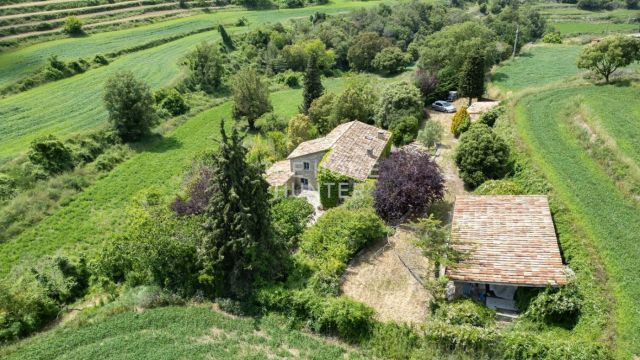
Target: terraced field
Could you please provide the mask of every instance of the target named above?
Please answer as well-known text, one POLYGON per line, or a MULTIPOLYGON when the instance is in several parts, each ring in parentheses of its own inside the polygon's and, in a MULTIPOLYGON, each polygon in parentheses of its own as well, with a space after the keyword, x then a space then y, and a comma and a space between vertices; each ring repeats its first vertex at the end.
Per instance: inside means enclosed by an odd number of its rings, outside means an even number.
POLYGON ((596 35, 608 33, 623 32, 640 32, 640 10, 624 9, 617 9, 609 11, 590 11, 578 9, 575 4, 547 3, 542 3, 536 6, 542 15, 548 19, 550 25, 554 26, 557 31, 568 36, 573 36, 583 34, 594 34, 596 35))
MULTIPOLYGON (((110 76, 119 70, 133 71, 139 78, 147 82, 154 89, 167 86, 178 79, 180 74, 179 60, 202 41, 211 41, 220 38, 216 30, 193 35, 150 49, 125 55, 108 65, 77 76, 47 84, 19 94, 0 99, 0 114, 4 120, 0 123, 0 163, 12 158, 26 149, 32 139, 49 133, 64 136, 80 131, 104 125, 107 117, 101 98, 103 85, 110 76)), ((253 26, 268 22, 282 21, 294 17, 308 16, 321 9, 316 7, 302 9, 263 11, 258 12, 236 11, 204 15, 195 17, 195 21, 203 26, 210 26, 219 21, 230 22, 245 15, 253 26)), ((118 44, 118 39, 122 40, 122 35, 113 35, 110 39, 111 45, 100 44, 90 37, 87 46, 101 49, 100 53, 131 47, 133 43, 129 45, 118 44)), ((341 12, 361 6, 375 6, 377 2, 356 3, 352 2, 343 2, 321 8, 324 12, 331 13, 341 12)), ((61 54, 62 48, 84 48, 81 38, 77 42, 65 40, 47 48, 61 54)), ((10 58, 25 55, 28 62, 38 57, 33 54, 19 51, 9 55, 9 59, 0 56, 0 68, 10 62, 10 58)), ((141 32, 133 32, 140 35, 139 39, 147 40, 157 38, 163 35, 144 36, 141 32)), ((229 28, 230 33, 249 30, 251 27, 229 28)), ((87 54, 88 50, 74 50, 87 54)), ((153 26, 161 33, 166 32, 153 26)), ((184 22, 176 21, 176 26, 184 22)))
POLYGON ((233 318, 210 309, 210 305, 171 307, 147 310, 143 312, 126 312, 83 327, 63 327, 21 342, 18 346, 7 349, 0 349, 0 356, 4 359, 50 359, 54 358, 77 359, 99 358, 104 359, 183 358, 187 353, 190 359, 263 359, 267 358, 290 359, 365 359, 363 355, 336 342, 329 342, 319 337, 289 329, 284 318, 269 316, 261 319, 247 318, 233 318))

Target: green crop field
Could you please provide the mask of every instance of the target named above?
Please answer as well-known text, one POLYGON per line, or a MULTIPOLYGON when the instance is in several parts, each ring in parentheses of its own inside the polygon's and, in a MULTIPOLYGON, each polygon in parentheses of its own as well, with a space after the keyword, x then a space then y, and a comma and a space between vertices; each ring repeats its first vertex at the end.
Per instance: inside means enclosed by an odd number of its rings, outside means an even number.
POLYGON ((128 312, 109 317, 102 321, 81 327, 67 326, 36 336, 8 349, 0 350, 0 356, 4 359, 27 359, 31 360, 59 358, 70 359, 146 359, 150 358, 165 359, 268 359, 272 358, 285 359, 365 359, 361 355, 334 342, 330 343, 321 338, 290 329, 281 317, 269 316, 258 319, 250 318, 233 318, 212 310, 210 305, 159 308, 137 312, 128 312))
MULTIPOLYGON (((637 300, 640 296, 640 267, 638 256, 640 249, 638 238, 640 231, 640 207, 636 201, 623 195, 614 183, 572 136, 563 115, 572 110, 577 95, 590 91, 595 92, 594 86, 562 88, 542 92, 522 98, 517 107, 517 123, 519 131, 536 163, 541 167, 560 196, 581 221, 581 225, 591 234, 606 264, 609 276, 612 281, 617 302, 616 325, 618 332, 618 350, 626 356, 640 352, 640 304, 637 300)), ((602 102, 588 102, 595 113, 603 115, 603 123, 612 123, 620 117, 632 116, 634 110, 640 107, 640 99, 636 96, 628 107, 628 111, 609 111, 608 107, 601 108, 602 102)), ((602 96, 620 91, 612 86, 596 88, 602 96)), ((631 131, 638 133, 640 126, 637 120, 631 131)))
POLYGON ((581 50, 581 46, 565 45, 536 45, 524 50, 522 55, 513 60, 507 62, 495 70, 492 79, 492 85, 497 87, 500 91, 517 91, 530 87, 534 87, 556 82, 563 81, 573 76, 577 75, 580 71, 576 66, 576 60, 581 50))
MULTIPOLYGON (((133 196, 141 190, 154 186, 170 197, 178 190, 182 180, 182 175, 195 155, 214 146, 214 140, 219 134, 219 121, 223 118, 228 120, 227 125, 231 125, 231 101, 206 111, 189 120, 166 137, 143 146, 145 150, 119 166, 108 175, 89 188, 68 205, 44 220, 39 224, 6 243, 0 245, 0 256, 3 260, 0 266, 0 274, 6 274, 13 264, 26 256, 38 256, 72 248, 88 251, 96 244, 118 233, 125 220, 123 211, 133 196)), ((276 113, 286 117, 296 114, 302 100, 301 89, 292 89, 272 93, 272 100, 276 113)), ((344 85, 344 78, 334 78, 323 81, 328 92, 340 92, 344 85)), ((394 78, 387 78, 382 81, 392 81, 394 78)))
MULTIPOLYGON (((169 85, 177 80, 180 74, 179 60, 198 44, 203 41, 217 40, 219 36, 216 30, 190 36, 146 50, 125 55, 108 65, 77 76, 47 84, 19 94, 0 99, 0 114, 3 120, 0 124, 0 163, 10 159, 27 148, 31 140, 42 135, 53 134, 62 136, 103 125, 106 121, 107 115, 102 105, 102 90, 104 82, 118 70, 130 70, 155 89, 169 85)), ((308 16, 321 8, 319 6, 300 9, 264 11, 256 12, 241 11, 207 15, 212 25, 221 20, 228 21, 241 16, 247 16, 252 26, 239 28, 232 28, 230 32, 245 31, 263 23, 282 21, 294 17, 308 16)), ((322 8, 326 13, 339 12, 361 6, 372 6, 379 2, 339 2, 322 8)), ((83 43, 74 43, 78 47, 83 47, 83 43)))
POLYGON ((556 30, 563 34, 571 35, 588 34, 607 34, 612 33, 640 31, 640 24, 636 23, 621 23, 601 22, 581 21, 567 21, 549 22, 556 30))

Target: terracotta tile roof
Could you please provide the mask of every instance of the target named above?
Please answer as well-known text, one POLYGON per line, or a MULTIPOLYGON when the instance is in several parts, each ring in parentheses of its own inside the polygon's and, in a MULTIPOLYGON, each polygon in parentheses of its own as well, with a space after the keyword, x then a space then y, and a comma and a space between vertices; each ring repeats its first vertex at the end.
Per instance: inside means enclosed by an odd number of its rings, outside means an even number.
POLYGON ((286 159, 291 159, 306 155, 329 150, 342 135, 352 126, 354 122, 349 122, 337 126, 328 134, 324 137, 306 141, 298 145, 289 155, 286 159))
POLYGON ((463 253, 464 259, 454 267, 447 269, 447 274, 451 280, 470 282, 539 286, 566 284, 567 280, 558 245, 548 203, 547 196, 457 196, 452 221, 451 239, 454 249, 463 253))
POLYGON ((384 150, 391 137, 391 133, 371 125, 366 124, 355 120, 348 129, 335 143, 332 147, 328 156, 321 162, 320 166, 330 170, 350 177, 359 180, 366 180, 371 173, 373 169, 384 150))
POLYGON ((274 163, 266 172, 266 179, 270 186, 279 186, 286 185, 289 180, 294 174, 291 170, 290 160, 284 160, 274 163))

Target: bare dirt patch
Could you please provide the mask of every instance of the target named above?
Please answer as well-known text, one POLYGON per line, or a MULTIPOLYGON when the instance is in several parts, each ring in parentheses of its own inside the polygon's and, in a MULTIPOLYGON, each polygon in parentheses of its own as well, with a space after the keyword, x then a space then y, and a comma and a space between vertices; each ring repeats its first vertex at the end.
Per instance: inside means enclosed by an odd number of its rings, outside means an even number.
POLYGON ((347 270, 342 282, 342 291, 345 295, 362 302, 375 309, 379 320, 401 322, 417 324, 426 321, 427 307, 430 295, 423 285, 423 279, 430 274, 431 270, 428 260, 421 253, 420 249, 414 245, 412 236, 409 232, 399 229, 388 241, 383 241, 370 247, 357 256, 347 270))

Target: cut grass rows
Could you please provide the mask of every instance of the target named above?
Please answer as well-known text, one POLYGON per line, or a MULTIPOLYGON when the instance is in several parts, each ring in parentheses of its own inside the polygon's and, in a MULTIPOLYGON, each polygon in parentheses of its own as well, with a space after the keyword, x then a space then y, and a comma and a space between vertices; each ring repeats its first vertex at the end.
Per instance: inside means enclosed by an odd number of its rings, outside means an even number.
MULTIPOLYGON (((69 204, 12 240, 0 245, 0 275, 6 274, 12 266, 21 259, 27 257, 34 257, 66 250, 90 251, 95 250, 95 245, 118 234, 124 224, 126 216, 124 211, 135 194, 149 187, 155 187, 162 193, 171 197, 179 190, 183 174, 195 155, 215 146, 214 140, 219 134, 220 119, 227 119, 227 127, 231 126, 231 102, 227 102, 200 114, 191 119, 164 138, 154 140, 141 146, 144 151, 117 167, 107 176, 94 184, 69 204)), ((276 112, 282 116, 289 117, 297 113, 302 98, 300 89, 291 89, 273 93, 271 97, 276 112)), ((344 78, 327 79, 323 83, 329 92, 340 92, 344 85, 344 78)))
MULTIPOLYGON (((130 70, 139 78, 147 82, 154 89, 167 86, 178 80, 180 74, 179 61, 200 42, 216 40, 220 37, 216 31, 209 31, 190 36, 146 50, 122 56, 109 65, 66 79, 47 84, 19 94, 0 99, 0 115, 3 120, 0 124, 0 163, 9 160, 26 149, 32 140, 43 135, 52 134, 63 136, 104 125, 107 118, 106 110, 102 106, 102 88, 107 79, 119 70, 130 70)), ((294 17, 308 16, 321 9, 329 14, 361 6, 374 6, 376 2, 366 3, 344 3, 340 5, 299 9, 252 12, 240 11, 212 14, 196 17, 209 27, 217 21, 231 21, 242 16, 248 17, 253 27, 232 28, 229 32, 245 31, 266 22, 282 21, 294 17)), ((111 47, 115 50, 123 46, 111 47)), ((82 47, 81 42, 74 45, 82 47)), ((120 38, 116 36, 113 41, 120 38)))
MULTIPOLYGON (((576 94, 590 94, 581 98, 593 98, 599 95, 610 99, 610 93, 622 91, 614 87, 581 86, 573 88, 560 88, 541 92, 522 98, 516 108, 518 130, 531 156, 544 172, 558 194, 580 221, 583 228, 591 235, 604 260, 615 291, 617 310, 615 314, 617 333, 617 349, 621 358, 629 358, 640 353, 640 304, 637 300, 640 296, 640 209, 634 201, 625 197, 611 180, 578 143, 568 127, 568 120, 562 116, 571 112, 576 100, 576 94)), ((599 102, 589 102, 590 107, 603 118, 602 124, 615 122, 619 113, 610 111, 599 102)), ((633 115, 633 109, 640 107, 640 100, 636 97, 623 117, 633 115)), ((636 122, 634 132, 640 127, 636 122)))
POLYGON ((67 326, 26 340, 14 347, 0 352, 3 359, 27 359, 31 360, 59 358, 70 359, 151 359, 176 359, 180 358, 199 359, 265 359, 269 358, 288 359, 360 359, 364 357, 335 343, 329 343, 320 338, 289 329, 284 318, 269 315, 260 319, 246 318, 233 318, 211 310, 211 304, 204 306, 170 307, 147 310, 141 313, 129 312, 109 317, 102 321, 81 327, 67 326))

